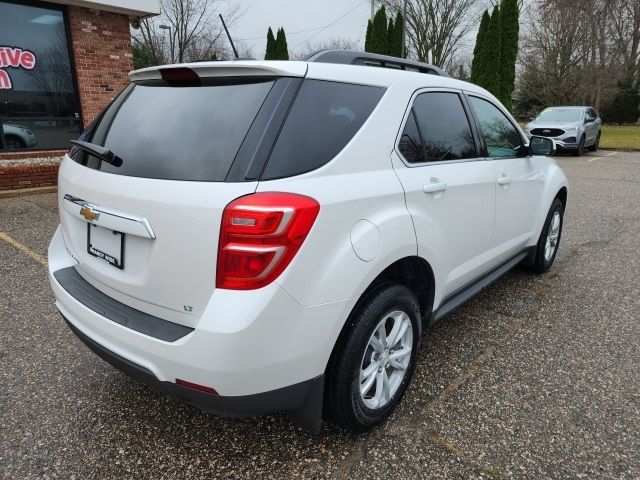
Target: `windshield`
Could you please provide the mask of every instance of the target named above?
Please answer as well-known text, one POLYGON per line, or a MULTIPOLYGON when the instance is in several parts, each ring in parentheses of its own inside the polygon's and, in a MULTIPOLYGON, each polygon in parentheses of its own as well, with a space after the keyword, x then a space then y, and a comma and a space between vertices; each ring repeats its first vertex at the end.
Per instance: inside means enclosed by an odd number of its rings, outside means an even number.
POLYGON ((547 109, 540 113, 535 120, 537 122, 574 122, 582 120, 583 116, 583 109, 575 108, 550 108, 552 109, 547 109))

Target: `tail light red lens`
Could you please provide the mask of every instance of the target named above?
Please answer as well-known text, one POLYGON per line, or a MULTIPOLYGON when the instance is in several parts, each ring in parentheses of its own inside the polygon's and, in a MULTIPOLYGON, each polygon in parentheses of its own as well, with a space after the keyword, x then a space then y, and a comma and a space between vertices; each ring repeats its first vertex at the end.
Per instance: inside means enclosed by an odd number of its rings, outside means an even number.
POLYGON ((274 192, 262 192, 241 197, 228 204, 223 213, 218 252, 216 288, 247 290, 260 288, 270 283, 282 273, 297 253, 312 227, 319 212, 320 207, 317 201, 309 197, 297 194, 274 192))

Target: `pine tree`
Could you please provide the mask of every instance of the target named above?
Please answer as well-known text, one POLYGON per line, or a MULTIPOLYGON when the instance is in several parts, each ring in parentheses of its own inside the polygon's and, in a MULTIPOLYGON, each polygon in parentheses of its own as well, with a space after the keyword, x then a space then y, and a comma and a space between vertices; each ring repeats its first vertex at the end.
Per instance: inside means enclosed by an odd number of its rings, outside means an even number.
POLYGON ((284 28, 281 27, 278 31, 275 43, 276 43, 276 59, 281 60, 289 60, 289 56, 287 43, 284 28))
POLYGON ((387 17, 385 8, 383 4, 374 17, 371 34, 370 45, 370 53, 387 54, 388 50, 388 46, 387 17))
POLYGON ((501 20, 499 7, 496 6, 493 11, 485 37, 482 43, 482 47, 479 61, 478 84, 492 93, 496 97, 500 97, 500 86, 501 42, 501 20))
POLYGON ((265 60, 276 60, 276 41, 271 27, 269 27, 267 35, 267 44, 266 49, 265 60))
POLYGON ((390 49, 390 55, 401 58, 402 54, 402 44, 403 38, 404 20, 401 11, 398 11, 394 23, 394 30, 391 42, 390 49))
POLYGON ((512 110, 512 102, 511 97, 515 88, 515 67, 518 51, 519 21, 519 12, 517 0, 501 0, 500 12, 501 24, 501 48, 500 93, 499 98, 503 104, 508 110, 512 110))
POLYGON ((487 32, 489 25, 490 20, 490 16, 487 10, 485 10, 482 16, 477 36, 476 41, 475 47, 473 53, 473 57, 471 71, 471 83, 477 83, 478 81, 479 72, 481 69, 480 61, 481 51, 483 46, 483 42, 487 32))
POLYGON ((633 124, 637 122, 640 115, 638 108, 640 101, 640 88, 634 86, 633 79, 630 77, 618 82, 618 90, 617 94, 611 103, 603 110, 602 115, 605 122, 619 124, 633 124))
POLYGON ((368 19, 365 41, 365 52, 370 52, 370 47, 372 28, 372 21, 368 19))
POLYGON ((389 18, 388 22, 387 33, 387 51, 384 53, 387 55, 392 55, 392 48, 394 32, 395 31, 393 18, 389 18))

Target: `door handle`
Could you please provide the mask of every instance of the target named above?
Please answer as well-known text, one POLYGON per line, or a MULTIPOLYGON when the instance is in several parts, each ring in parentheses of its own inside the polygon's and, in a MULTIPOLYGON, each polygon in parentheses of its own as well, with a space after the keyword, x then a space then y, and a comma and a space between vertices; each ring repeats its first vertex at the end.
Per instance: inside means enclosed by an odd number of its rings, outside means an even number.
POLYGON ((510 184, 511 182, 511 178, 507 177, 503 175, 504 176, 499 177, 497 181, 499 185, 506 186, 510 184))
POLYGON ((422 188, 424 193, 437 193, 444 192, 447 188, 447 183, 443 182, 436 179, 432 179, 430 183, 425 184, 422 188))

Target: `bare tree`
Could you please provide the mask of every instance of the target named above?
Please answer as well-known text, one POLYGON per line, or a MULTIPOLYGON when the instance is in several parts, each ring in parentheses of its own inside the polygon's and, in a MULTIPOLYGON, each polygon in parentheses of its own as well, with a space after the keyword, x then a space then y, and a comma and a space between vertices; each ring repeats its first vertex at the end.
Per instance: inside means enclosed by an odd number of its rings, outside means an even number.
POLYGON ((218 13, 222 13, 228 26, 233 25, 241 16, 243 12, 238 5, 232 4, 224 0, 161 0, 161 16, 143 19, 139 30, 134 31, 134 41, 148 48, 152 55, 155 63, 181 62, 213 58, 223 58, 227 56, 226 39, 223 35, 223 29, 218 17, 218 13))
MULTIPOLYGON (((468 39, 470 32, 477 26, 482 7, 486 7, 486 2, 477 0, 407 0, 406 23, 407 46, 409 55, 422 62, 427 62, 440 67, 447 68, 468 39)), ((394 12, 403 10, 404 0, 389 0, 390 8, 394 12)))
POLYGON ((311 54, 318 51, 330 49, 362 51, 362 47, 360 42, 347 38, 337 37, 325 41, 313 43, 307 42, 303 48, 294 53, 291 57, 292 60, 303 60, 311 54))
POLYGON ((520 76, 518 80, 519 96, 529 102, 542 106, 564 104, 590 104, 599 109, 607 105, 616 94, 618 82, 633 75, 638 83, 640 32, 640 0, 584 0, 577 2, 570 0, 542 0, 530 5, 526 10, 519 61, 520 76))

